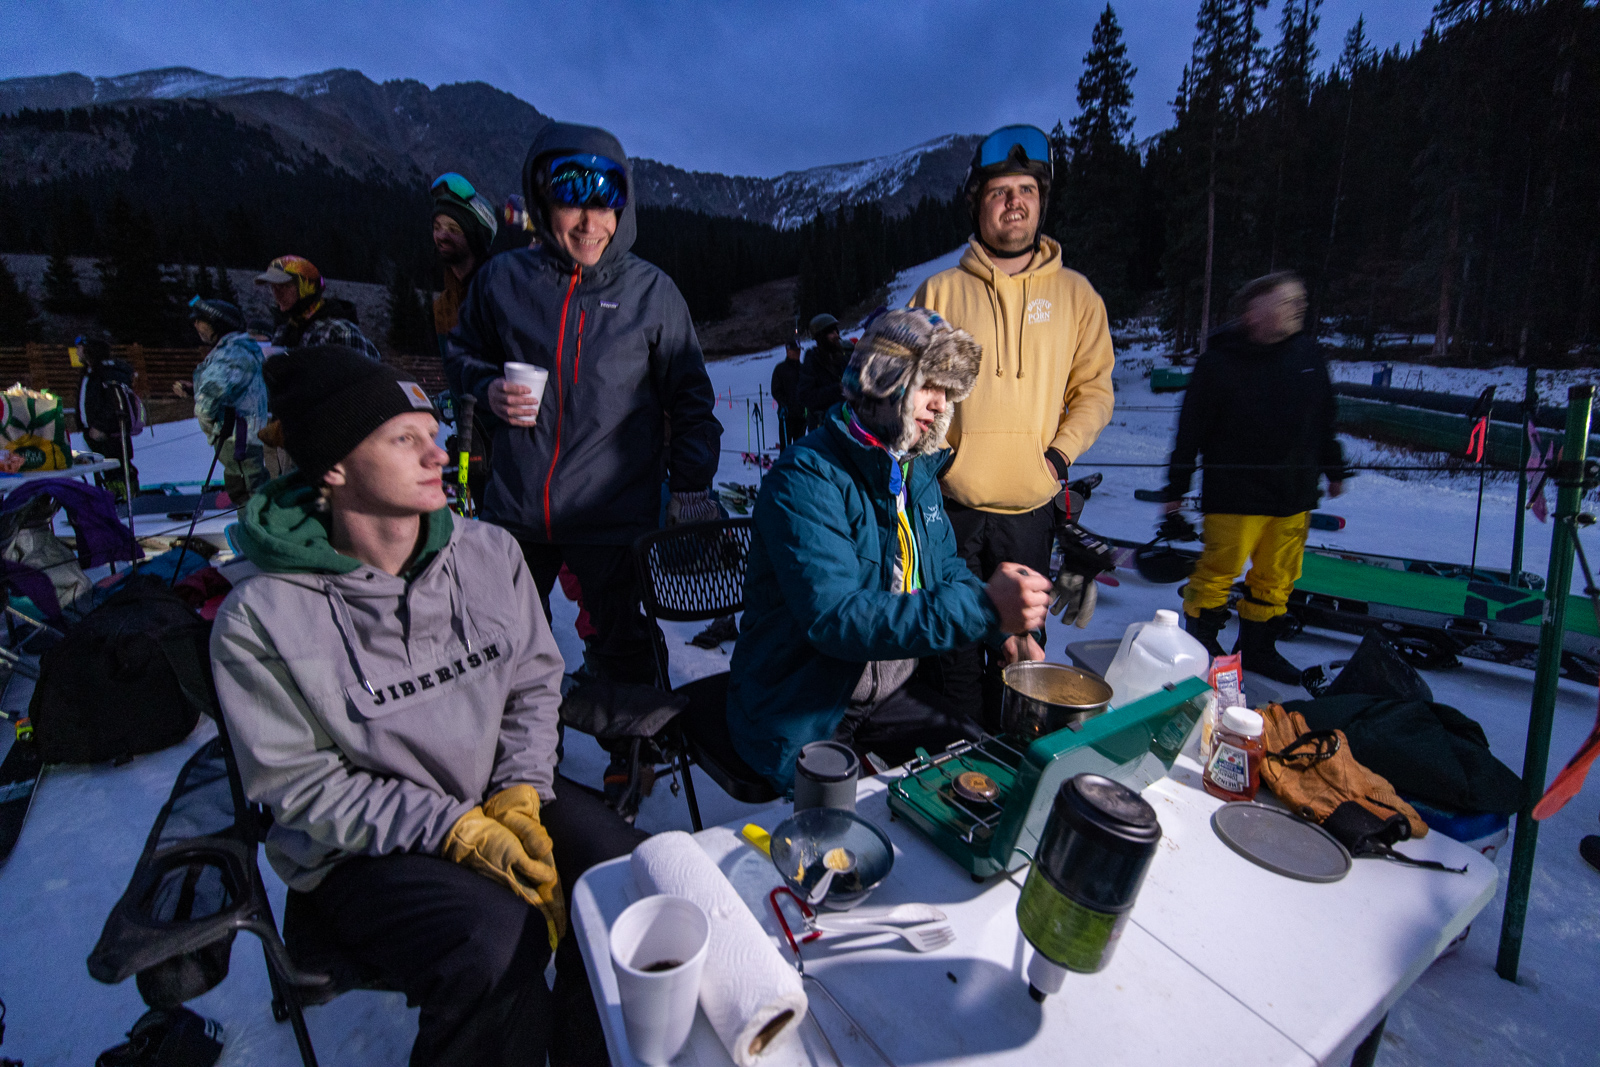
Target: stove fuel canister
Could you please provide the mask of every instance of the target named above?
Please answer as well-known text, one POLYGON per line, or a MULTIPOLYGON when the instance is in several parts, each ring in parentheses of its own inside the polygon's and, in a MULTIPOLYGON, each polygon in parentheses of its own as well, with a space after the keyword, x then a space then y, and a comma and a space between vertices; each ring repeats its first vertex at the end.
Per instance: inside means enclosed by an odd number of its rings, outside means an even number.
POLYGON ((1017 907, 1018 926, 1036 951, 1029 969, 1030 993, 1036 1001, 1060 990, 1066 972, 1093 973, 1103 969, 1110 960, 1160 840, 1161 830, 1154 810, 1139 794, 1101 775, 1080 774, 1061 784, 1017 907))

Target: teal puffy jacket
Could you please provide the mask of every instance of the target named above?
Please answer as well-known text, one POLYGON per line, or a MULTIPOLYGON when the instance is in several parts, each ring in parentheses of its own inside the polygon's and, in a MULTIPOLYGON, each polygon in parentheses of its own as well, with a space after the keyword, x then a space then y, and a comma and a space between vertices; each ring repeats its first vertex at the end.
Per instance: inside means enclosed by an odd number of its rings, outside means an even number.
POLYGON ((980 581, 959 557, 936 476, 949 452, 917 457, 911 463, 907 506, 919 547, 922 590, 912 595, 890 591, 898 548, 889 456, 850 437, 844 405, 836 405, 818 429, 791 446, 764 478, 754 511, 754 530, 745 579, 745 609, 731 665, 727 711, 733 745, 747 763, 781 790, 789 789, 798 752, 806 743, 831 738, 846 710, 849 698, 867 662, 928 656, 981 641, 1000 643, 999 619, 980 581))

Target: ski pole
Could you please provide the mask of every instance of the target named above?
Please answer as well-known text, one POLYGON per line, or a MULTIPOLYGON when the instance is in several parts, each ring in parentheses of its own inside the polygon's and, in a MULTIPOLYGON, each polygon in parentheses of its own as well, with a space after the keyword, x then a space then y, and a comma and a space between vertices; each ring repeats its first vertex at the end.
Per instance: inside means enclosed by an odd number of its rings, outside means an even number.
MULTIPOLYGON (((205 478, 201 485, 199 497, 191 517, 189 528, 180 549, 180 554, 169 579, 169 589, 175 586, 199 517, 204 507, 204 495, 220 458, 226 438, 220 438, 216 444, 212 461, 205 478)), ((223 426, 233 427, 235 435, 240 432, 235 424, 235 411, 232 407, 224 409, 223 426)))
POLYGON ((469 486, 469 466, 473 440, 476 397, 469 393, 460 398, 457 407, 457 428, 458 466, 457 477, 463 517, 472 517, 475 512, 469 486))
POLYGON ((125 396, 119 395, 118 400, 119 436, 119 444, 121 452, 121 462, 124 479, 124 492, 130 536, 137 540, 132 503, 132 489, 131 466, 129 452, 128 415, 125 396))

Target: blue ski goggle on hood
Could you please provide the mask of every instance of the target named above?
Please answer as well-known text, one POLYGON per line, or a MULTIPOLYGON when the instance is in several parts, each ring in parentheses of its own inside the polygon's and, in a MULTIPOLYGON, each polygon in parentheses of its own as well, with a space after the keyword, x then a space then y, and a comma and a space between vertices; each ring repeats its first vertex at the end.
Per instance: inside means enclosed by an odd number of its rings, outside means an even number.
POLYGON ((989 135, 980 146, 977 158, 977 166, 983 168, 991 167, 1005 162, 1011 158, 1014 149, 1019 149, 1024 161, 1051 166, 1052 156, 1047 135, 1037 127, 1029 125, 1015 125, 1000 128, 989 135))
POLYGON ((577 207, 596 207, 621 210, 628 202, 626 171, 620 164, 606 157, 593 154, 569 154, 553 157, 548 164, 546 187, 551 203, 577 207))

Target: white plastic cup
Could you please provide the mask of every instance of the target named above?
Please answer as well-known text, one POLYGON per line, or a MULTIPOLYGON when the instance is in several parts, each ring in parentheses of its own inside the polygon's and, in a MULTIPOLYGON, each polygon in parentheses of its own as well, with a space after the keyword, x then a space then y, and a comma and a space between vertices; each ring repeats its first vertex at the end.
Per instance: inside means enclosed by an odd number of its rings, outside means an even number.
POLYGON ((636 1059, 648 1065, 666 1065, 676 1056, 686 1042, 695 1017, 709 937, 709 921, 703 910, 694 902, 679 896, 655 895, 631 905, 613 923, 610 935, 610 950, 619 992, 628 1043, 636 1059))
POLYGON ((510 361, 503 364, 503 376, 509 384, 528 386, 532 391, 531 397, 519 396, 519 401, 526 402, 531 399, 534 406, 533 414, 525 419, 513 420, 516 425, 531 426, 535 424, 549 374, 547 369, 530 364, 510 361))

